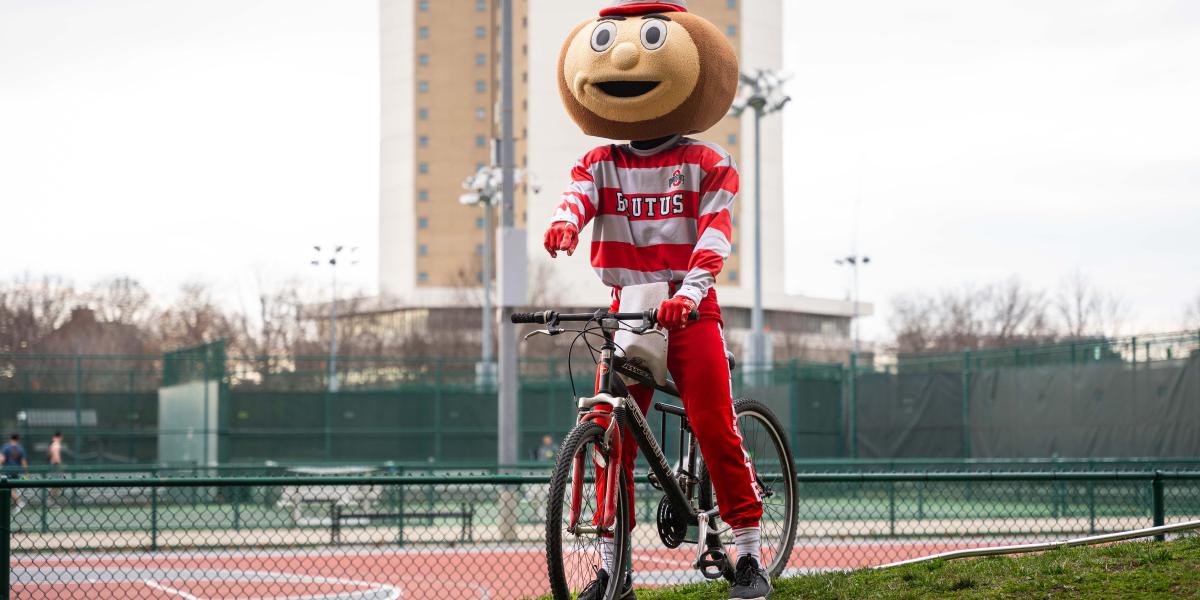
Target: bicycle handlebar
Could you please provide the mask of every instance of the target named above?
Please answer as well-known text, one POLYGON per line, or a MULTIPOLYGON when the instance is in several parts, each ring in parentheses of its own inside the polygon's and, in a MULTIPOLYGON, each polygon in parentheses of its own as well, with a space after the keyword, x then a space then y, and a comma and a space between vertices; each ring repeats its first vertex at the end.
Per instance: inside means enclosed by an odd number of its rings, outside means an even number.
MULTIPOLYGON (((652 325, 657 323, 657 309, 649 310, 644 312, 614 313, 602 309, 592 313, 559 313, 552 310, 530 313, 513 313, 510 317, 512 324, 541 324, 567 322, 585 322, 606 319, 615 319, 623 321, 640 320, 652 325)), ((695 321, 699 319, 699 310, 693 309, 688 316, 688 321, 695 321)))

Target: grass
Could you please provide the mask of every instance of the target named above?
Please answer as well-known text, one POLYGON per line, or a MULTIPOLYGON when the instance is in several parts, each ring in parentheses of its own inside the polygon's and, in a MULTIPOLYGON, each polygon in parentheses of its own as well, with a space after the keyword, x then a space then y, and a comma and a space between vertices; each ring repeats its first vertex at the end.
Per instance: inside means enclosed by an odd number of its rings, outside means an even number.
MULTIPOLYGON (((1086 547, 1053 551, 1035 555, 940 561, 878 571, 864 570, 806 576, 777 581, 772 600, 811 599, 943 599, 1146 598, 1200 598, 1200 535, 1167 542, 1131 542, 1102 547, 1086 547)), ((725 600, 728 596, 725 584, 704 584, 667 589, 637 591, 638 600, 725 600)))

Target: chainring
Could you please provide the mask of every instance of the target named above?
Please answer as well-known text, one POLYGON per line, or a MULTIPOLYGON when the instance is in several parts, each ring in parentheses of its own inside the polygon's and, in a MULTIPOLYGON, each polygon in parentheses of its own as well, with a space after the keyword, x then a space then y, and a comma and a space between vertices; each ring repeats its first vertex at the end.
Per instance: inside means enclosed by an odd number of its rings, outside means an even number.
POLYGON ((665 495, 660 501, 657 513, 657 528, 661 540, 666 547, 673 549, 678 547, 685 541, 688 529, 686 519, 681 515, 677 515, 667 497, 665 495))

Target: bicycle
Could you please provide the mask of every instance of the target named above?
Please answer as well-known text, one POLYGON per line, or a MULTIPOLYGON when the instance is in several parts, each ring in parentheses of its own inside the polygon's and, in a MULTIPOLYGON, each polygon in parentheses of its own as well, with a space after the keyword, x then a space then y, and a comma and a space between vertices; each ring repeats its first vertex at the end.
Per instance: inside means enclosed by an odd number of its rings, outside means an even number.
MULTIPOLYGON (((561 444, 551 480, 546 516, 546 552, 548 573, 554 600, 569 600, 591 581, 602 564, 601 538, 612 537, 614 565, 622 565, 618 573, 611 576, 602 596, 605 600, 616 598, 633 563, 630 521, 631 506, 620 465, 623 435, 631 435, 649 464, 648 483, 663 493, 656 512, 657 532, 664 547, 675 550, 685 543, 696 544, 695 559, 691 564, 706 579, 733 579, 733 567, 727 547, 733 546, 728 526, 722 526, 708 473, 682 407, 661 402, 652 404, 661 414, 661 436, 665 441, 667 415, 679 418, 678 460, 672 468, 636 402, 630 398, 618 374, 677 398, 680 394, 671 380, 660 386, 651 373, 639 364, 617 355, 613 336, 621 327, 639 335, 660 334, 654 309, 638 313, 561 313, 550 311, 511 314, 512 323, 547 325, 524 336, 577 333, 574 343, 593 335, 603 339, 597 362, 594 396, 578 399, 578 422, 561 444), (562 323, 583 323, 580 329, 564 329, 562 323), (595 468, 591 475, 585 465, 589 456, 595 468), (641 322, 635 328, 626 321, 641 322)), ((777 577, 786 566, 796 534, 796 482, 794 461, 781 422, 764 403, 741 397, 733 403, 744 446, 752 461, 763 506, 762 531, 762 562, 771 577, 777 577)), ((695 310, 689 318, 694 321, 699 316, 695 310)))

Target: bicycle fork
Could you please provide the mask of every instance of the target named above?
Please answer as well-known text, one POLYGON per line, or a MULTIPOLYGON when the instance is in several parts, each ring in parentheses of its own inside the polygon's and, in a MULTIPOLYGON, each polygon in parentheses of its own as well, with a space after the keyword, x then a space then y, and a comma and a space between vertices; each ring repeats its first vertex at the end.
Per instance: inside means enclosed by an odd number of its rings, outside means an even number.
MULTIPOLYGON (((607 421, 604 444, 595 448, 592 461, 596 471, 596 480, 599 488, 597 512, 592 519, 598 533, 611 532, 617 520, 617 502, 619 497, 621 481, 620 476, 623 459, 623 439, 619 421, 611 410, 593 410, 581 416, 580 422, 591 420, 597 422, 607 421)), ((571 495, 569 529, 582 533, 587 530, 579 527, 583 502, 583 484, 585 476, 585 460, 582 453, 574 457, 571 495)))

